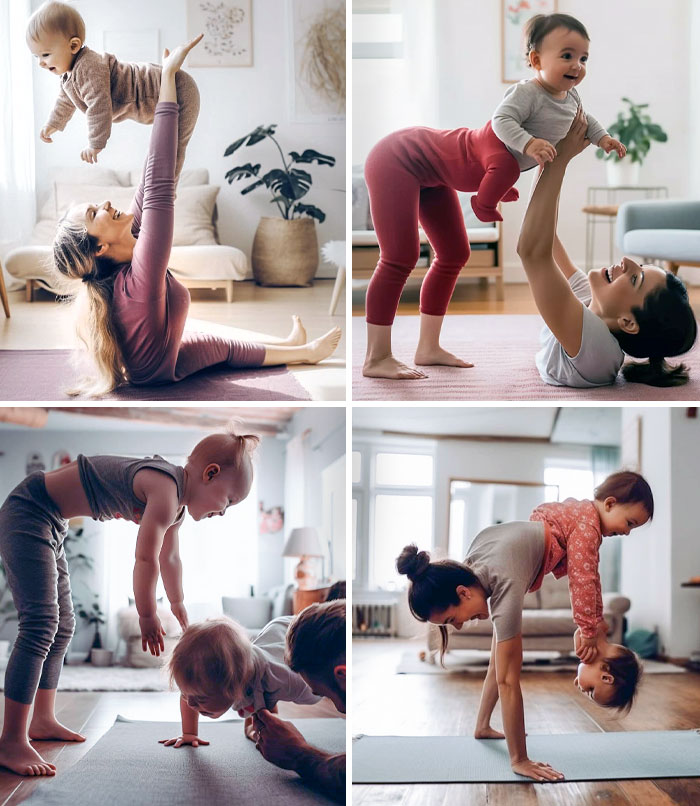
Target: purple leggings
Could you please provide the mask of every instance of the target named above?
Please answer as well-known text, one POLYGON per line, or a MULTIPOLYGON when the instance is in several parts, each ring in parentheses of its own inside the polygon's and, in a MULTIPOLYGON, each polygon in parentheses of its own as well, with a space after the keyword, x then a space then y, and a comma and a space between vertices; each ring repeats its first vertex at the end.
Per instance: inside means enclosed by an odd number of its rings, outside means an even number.
POLYGON ((519 176, 519 164, 493 132, 490 123, 478 130, 462 129, 444 131, 417 127, 401 130, 385 137, 370 151, 365 164, 365 177, 369 193, 372 218, 380 249, 380 258, 367 289, 366 300, 366 318, 369 325, 392 325, 403 288, 419 257, 419 222, 424 230, 434 251, 434 258, 421 286, 420 312, 441 317, 445 314, 460 272, 469 258, 470 250, 461 205, 456 191, 479 191, 471 204, 481 220, 498 220, 497 205, 501 199, 517 198, 517 191, 510 189, 519 176))

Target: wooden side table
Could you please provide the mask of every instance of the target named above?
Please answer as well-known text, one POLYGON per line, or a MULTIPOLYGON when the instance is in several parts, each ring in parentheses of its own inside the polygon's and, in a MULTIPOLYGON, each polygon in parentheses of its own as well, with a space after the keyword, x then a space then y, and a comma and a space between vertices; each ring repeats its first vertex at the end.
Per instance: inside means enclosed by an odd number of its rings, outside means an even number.
POLYGON ((299 613, 310 604, 324 601, 330 589, 330 586, 320 588, 305 590, 295 589, 293 593, 293 611, 294 615, 299 613))
POLYGON ((647 199, 668 197, 668 188, 664 186, 590 186, 587 190, 587 204, 581 210, 586 214, 586 256, 585 260, 586 270, 590 272, 595 256, 595 226, 600 223, 607 224, 609 229, 609 263, 613 264, 615 221, 619 207, 618 198, 619 194, 632 192, 638 194, 642 193, 642 198, 647 199), (605 200, 605 204, 598 202, 603 196, 605 200))
POLYGON ((9 302, 3 275, 2 264, 0 261, 0 296, 6 318, 10 318, 9 302))

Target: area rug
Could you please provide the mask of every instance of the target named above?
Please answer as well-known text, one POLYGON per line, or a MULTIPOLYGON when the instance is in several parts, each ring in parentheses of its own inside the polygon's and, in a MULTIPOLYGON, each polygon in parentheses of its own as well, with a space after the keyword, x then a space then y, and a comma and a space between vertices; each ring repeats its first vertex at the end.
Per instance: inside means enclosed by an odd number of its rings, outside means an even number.
MULTIPOLYGON (((488 666, 490 652, 486 650, 452 650, 444 656, 444 668, 439 662, 439 655, 434 664, 428 660, 421 661, 416 650, 404 652, 396 669, 396 674, 440 674, 471 673, 484 674, 488 666)), ((526 672, 564 672, 575 673, 579 660, 572 656, 562 658, 558 652, 524 650, 522 670, 526 672)), ((685 673, 686 669, 670 663, 661 662, 650 659, 642 659, 645 674, 674 673, 685 673)))
MULTIPOLYGON (((177 383, 148 386, 124 386, 103 397, 99 400, 146 401, 235 401, 310 400, 310 395, 285 366, 278 367, 245 369, 215 368, 197 373, 177 383)), ((0 350, 0 399, 33 401, 84 400, 84 396, 70 397, 64 391, 78 375, 70 360, 72 350, 0 350)))
MULTIPOLYGON (((690 382, 683 386, 664 389, 641 384, 627 383, 620 374, 614 385, 589 389, 577 389, 547 385, 541 380, 533 359, 538 350, 542 319, 536 315, 453 315, 444 319, 442 347, 475 364, 473 368, 424 367, 428 379, 407 381, 365 378, 361 372, 366 349, 366 326, 363 317, 353 317, 352 376, 353 400, 499 400, 589 400, 593 401, 646 400, 700 400, 700 345, 681 358, 690 369, 690 382)), ((394 355, 403 362, 412 365, 419 329, 419 316, 398 316, 395 320, 392 336, 394 355)))
MULTIPOLYGON (((167 673, 160 668, 104 667, 96 667, 87 663, 79 665, 63 665, 57 688, 62 691, 93 691, 97 692, 118 691, 169 691, 167 673)), ((4 690, 4 673, 2 669, 0 690, 4 690)))
MULTIPOLYGON (((567 782, 578 781, 688 777, 700 777, 700 731, 630 731, 543 735, 527 735, 527 749, 529 758, 546 762, 565 775, 567 782)), ((479 740, 466 736, 362 736, 353 742, 353 783, 376 784, 404 783, 525 782, 529 780, 512 772, 506 742, 502 740, 479 740)))
MULTIPOLYGON (((55 778, 42 780, 33 795, 24 802, 38 806, 94 806, 97 802, 103 806, 175 806, 182 803, 191 806, 217 806, 221 804, 264 804, 268 806, 320 806, 334 802, 304 783, 295 773, 275 767, 264 759, 251 741, 245 738, 240 723, 204 723, 200 725, 200 737, 210 741, 211 745, 194 748, 188 745, 177 749, 159 744, 159 740, 179 735, 180 722, 153 722, 131 721, 118 717, 114 725, 81 760, 64 772, 59 771, 55 778)), ((294 723, 310 744, 331 752, 343 752, 345 743, 345 721, 336 719, 300 720, 294 723)))

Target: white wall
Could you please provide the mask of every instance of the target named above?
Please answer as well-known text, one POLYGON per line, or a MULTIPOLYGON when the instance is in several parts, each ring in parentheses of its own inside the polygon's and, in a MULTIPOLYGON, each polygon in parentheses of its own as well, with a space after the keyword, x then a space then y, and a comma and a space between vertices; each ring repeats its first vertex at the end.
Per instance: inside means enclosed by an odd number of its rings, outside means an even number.
MULTIPOLYGON (((700 36, 700 11, 687 0, 670 0, 662 6, 655 0, 560 0, 558 10, 582 20, 591 37, 590 62, 586 79, 578 88, 585 106, 605 127, 615 120, 623 95, 638 103, 648 103, 652 119, 662 125, 670 137, 667 144, 654 143, 642 170, 642 184, 668 185, 670 197, 700 196, 700 162, 694 146, 700 134, 700 57, 690 43, 700 36)), ((429 102, 419 92, 407 95, 401 85, 395 93, 392 78, 403 75, 400 64, 381 64, 379 60, 353 61, 353 164, 362 163, 369 149, 382 135, 406 125, 429 125, 437 128, 480 127, 486 123, 509 85, 501 84, 501 30, 499 3, 473 0, 426 0, 434 10, 435 42, 433 63, 418 49, 415 57, 422 70, 432 74, 432 91, 429 102)), ((560 238, 577 264, 585 265, 585 218, 580 209, 586 202, 586 187, 606 184, 604 163, 597 159, 592 146, 570 165, 561 195, 559 226, 560 238)), ((522 174, 518 184, 521 200, 504 206, 505 281, 526 282, 515 249, 534 172, 522 174)), ((596 264, 608 263, 607 228, 599 225, 596 235, 596 264)))
POLYGON ((672 657, 686 657, 700 648, 700 636, 697 628, 700 611, 700 596, 697 590, 681 588, 681 583, 700 572, 700 545, 697 539, 697 516, 696 512, 698 453, 700 446, 700 420, 686 418, 686 408, 642 408, 624 407, 623 412, 623 437, 638 416, 642 422, 642 458, 641 471, 651 486, 655 501, 654 521, 638 533, 622 539, 621 591, 633 601, 628 615, 630 629, 659 630, 661 652, 672 657))
MULTIPOLYGON (((345 122, 290 123, 289 37, 286 0, 253 0, 253 68, 186 68, 199 84, 201 107, 198 125, 188 147, 185 168, 207 168, 211 183, 222 187, 217 202, 219 215, 218 226, 221 243, 239 246, 249 257, 254 233, 261 215, 277 215, 276 206, 269 204, 270 192, 263 188, 241 197, 242 181, 229 186, 223 177, 228 169, 245 162, 262 163, 264 171, 278 166, 279 153, 269 140, 225 158, 223 152, 230 143, 262 124, 278 123, 279 141, 284 152, 309 148, 336 157, 336 166, 306 166, 314 179, 312 188, 305 200, 326 212, 326 221, 316 226, 320 245, 331 239, 344 239, 345 221, 345 155, 345 122)), ((164 46, 172 47, 186 40, 186 4, 184 0, 124 0, 116 5, 105 0, 76 0, 75 4, 86 22, 86 45, 102 52, 104 31, 160 30, 160 53, 143 55, 142 61, 159 60, 164 46)), ((40 203, 48 189, 48 169, 55 165, 81 165, 80 152, 87 145, 85 116, 77 112, 63 133, 57 133, 51 146, 38 140, 38 132, 55 102, 59 79, 34 65, 34 108, 37 134, 36 155, 37 189, 40 203)), ((140 169, 147 150, 151 128, 128 121, 115 125, 106 149, 98 156, 98 165, 117 169, 140 169)), ((335 276, 335 270, 327 266, 318 275, 335 276)), ((40 5, 40 0, 33 0, 33 10, 40 5)))

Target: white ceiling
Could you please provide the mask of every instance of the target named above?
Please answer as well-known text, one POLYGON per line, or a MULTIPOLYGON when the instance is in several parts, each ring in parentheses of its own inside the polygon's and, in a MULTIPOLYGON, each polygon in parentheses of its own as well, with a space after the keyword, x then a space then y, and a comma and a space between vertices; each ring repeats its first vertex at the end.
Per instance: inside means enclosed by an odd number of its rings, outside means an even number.
POLYGON ((547 439, 551 437, 553 442, 611 445, 619 444, 621 415, 619 407, 564 407, 560 410, 556 407, 403 407, 354 407, 352 417, 353 429, 400 432, 418 435, 520 437, 547 439))

